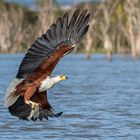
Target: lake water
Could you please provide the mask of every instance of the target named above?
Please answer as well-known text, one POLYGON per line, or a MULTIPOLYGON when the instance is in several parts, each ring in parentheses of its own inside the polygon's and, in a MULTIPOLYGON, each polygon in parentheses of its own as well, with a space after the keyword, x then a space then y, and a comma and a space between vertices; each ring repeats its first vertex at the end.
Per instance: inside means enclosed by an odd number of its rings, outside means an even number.
POLYGON ((67 75, 69 78, 67 81, 62 82, 55 87, 49 91, 49 100, 53 107, 55 108, 56 112, 62 111, 64 112, 62 116, 58 118, 50 118, 47 122, 46 120, 33 122, 31 121, 22 121, 15 117, 10 115, 7 109, 3 107, 3 100, 5 91, 9 84, 16 74, 19 65, 23 55, 20 54, 16 55, 0 55, 0 125, 0 140, 8 140, 14 139, 23 140, 27 139, 32 140, 43 140, 47 139, 52 140, 140 140, 140 60, 132 60, 129 56, 125 57, 118 56, 114 56, 114 60, 110 62, 105 59, 105 55, 97 55, 93 56, 91 60, 87 61, 83 55, 71 55, 64 58, 57 66, 54 72, 54 75, 63 74, 67 75))

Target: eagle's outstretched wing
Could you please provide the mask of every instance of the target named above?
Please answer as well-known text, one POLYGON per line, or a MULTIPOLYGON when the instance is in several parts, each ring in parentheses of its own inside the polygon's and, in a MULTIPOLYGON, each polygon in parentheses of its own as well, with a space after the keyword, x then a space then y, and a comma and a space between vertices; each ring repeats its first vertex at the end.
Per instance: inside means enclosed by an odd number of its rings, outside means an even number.
POLYGON ((90 15, 91 14, 87 14, 87 10, 83 10, 80 14, 80 9, 76 10, 70 20, 70 22, 68 18, 68 13, 65 13, 63 17, 59 17, 56 21, 56 23, 54 23, 51 25, 49 30, 34 42, 23 59, 18 71, 17 78, 26 78, 36 70, 41 63, 45 60, 49 58, 53 55, 53 53, 62 48, 65 46, 67 46, 71 47, 76 45, 83 37, 86 33, 88 29, 89 26, 88 23, 90 15))

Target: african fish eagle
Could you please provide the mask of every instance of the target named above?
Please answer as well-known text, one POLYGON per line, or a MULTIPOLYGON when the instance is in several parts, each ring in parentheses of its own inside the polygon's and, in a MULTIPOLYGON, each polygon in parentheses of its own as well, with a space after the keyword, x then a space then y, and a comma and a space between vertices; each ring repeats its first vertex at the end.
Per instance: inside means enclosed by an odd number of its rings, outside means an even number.
POLYGON ((87 9, 80 11, 78 8, 73 14, 70 20, 68 18, 68 13, 66 12, 63 16, 58 18, 55 23, 52 24, 45 34, 44 34, 39 38, 37 38, 28 50, 19 67, 18 73, 17 73, 16 77, 10 85, 5 96, 4 104, 8 108, 10 113, 15 116, 21 119, 26 120, 32 120, 34 121, 38 119, 42 120, 43 118, 48 119, 48 117, 59 117, 63 112, 58 113, 54 113, 53 109, 48 101, 47 94, 47 90, 51 88, 56 84, 61 81, 67 79, 67 76, 63 75, 52 77, 51 74, 56 65, 62 57, 66 55, 72 51, 77 43, 81 41, 87 32, 89 27, 88 23, 89 21, 90 13, 88 13, 87 9))

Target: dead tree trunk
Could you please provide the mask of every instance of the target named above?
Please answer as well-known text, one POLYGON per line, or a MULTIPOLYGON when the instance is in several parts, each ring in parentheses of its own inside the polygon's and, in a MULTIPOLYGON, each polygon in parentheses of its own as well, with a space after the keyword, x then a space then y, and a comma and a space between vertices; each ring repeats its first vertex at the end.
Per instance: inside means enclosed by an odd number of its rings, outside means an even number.
POLYGON ((19 51, 21 46, 23 34, 22 28, 23 16, 23 12, 21 8, 15 9, 15 8, 11 6, 10 8, 10 5, 8 10, 6 6, 3 6, 0 10, 0 18, 1 16, 0 25, 0 51, 1 53, 14 52, 19 51))
POLYGON ((97 19, 96 17, 96 22, 95 26, 96 26, 100 29, 98 29, 99 31, 97 32, 97 36, 101 41, 103 45, 104 50, 106 51, 108 60, 112 60, 113 49, 113 45, 114 45, 112 41, 112 36, 110 32, 110 29, 112 25, 111 24, 112 12, 113 14, 116 4, 117 6, 118 1, 113 2, 110 0, 103 0, 99 6, 97 10, 98 11, 98 14, 97 13, 96 15, 97 19), (102 18, 98 18, 98 15, 99 13, 99 16, 102 18))
POLYGON ((104 43, 103 41, 104 47, 105 51, 106 49, 108 61, 109 59, 111 61, 112 60, 112 56, 113 50, 112 43, 109 36, 107 34, 104 38, 104 43))
POLYGON ((86 59, 90 59, 91 57, 91 52, 93 49, 92 50, 94 43, 94 39, 95 41, 93 30, 94 26, 93 28, 94 24, 94 19, 92 19, 90 23, 90 25, 89 30, 87 34, 84 42, 86 54, 86 59))
POLYGON ((125 35, 127 38, 127 39, 130 44, 131 48, 131 52, 132 58, 136 58, 139 57, 140 43, 140 38, 139 40, 140 34, 140 14, 139 16, 140 11, 139 7, 140 3, 139 0, 135 0, 131 1, 132 0, 126 0, 126 2, 124 6, 125 12, 126 10, 127 18, 127 26, 124 26, 123 30, 125 35))
POLYGON ((38 27, 36 31, 37 31, 37 36, 39 36, 46 32, 46 31, 49 27, 51 24, 52 23, 54 22, 54 7, 55 9, 54 5, 53 0, 46 0, 48 1, 44 0, 40 0, 38 7, 38 20, 37 27, 38 27))

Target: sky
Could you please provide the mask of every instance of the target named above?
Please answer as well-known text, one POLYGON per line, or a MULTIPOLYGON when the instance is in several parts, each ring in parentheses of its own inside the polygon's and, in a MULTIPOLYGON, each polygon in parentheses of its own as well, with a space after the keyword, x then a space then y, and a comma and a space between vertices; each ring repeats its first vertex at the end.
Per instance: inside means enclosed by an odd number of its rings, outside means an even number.
MULTIPOLYGON (((61 5, 72 5, 82 2, 95 1, 99 1, 97 0, 55 0, 61 5)), ((34 7, 35 5, 35 0, 8 0, 6 1, 12 2, 16 2, 25 6, 34 7)))

